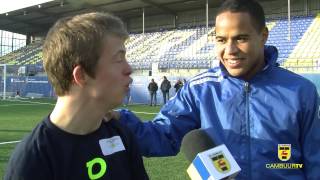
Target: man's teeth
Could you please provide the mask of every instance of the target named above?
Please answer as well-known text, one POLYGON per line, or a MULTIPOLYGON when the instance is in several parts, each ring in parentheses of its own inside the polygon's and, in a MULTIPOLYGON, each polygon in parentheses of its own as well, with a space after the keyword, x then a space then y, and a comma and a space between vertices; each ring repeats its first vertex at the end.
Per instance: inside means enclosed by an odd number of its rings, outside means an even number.
POLYGON ((229 60, 227 61, 231 64, 235 64, 239 61, 235 60, 229 60))

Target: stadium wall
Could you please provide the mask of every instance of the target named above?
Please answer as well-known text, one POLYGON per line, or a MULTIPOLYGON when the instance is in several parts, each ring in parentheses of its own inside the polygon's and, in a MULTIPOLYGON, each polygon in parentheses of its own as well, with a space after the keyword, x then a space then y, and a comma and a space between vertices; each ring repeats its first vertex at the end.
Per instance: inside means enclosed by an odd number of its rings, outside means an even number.
MULTIPOLYGON (((151 77, 141 76, 135 76, 134 78, 133 76, 133 81, 130 89, 131 101, 131 103, 138 104, 148 104, 150 100, 149 92, 147 88, 152 78, 153 78, 158 85, 159 88, 157 92, 157 103, 158 105, 163 104, 163 100, 162 93, 160 89, 160 87, 162 80, 162 76, 155 76, 151 77)), ((175 94, 175 90, 173 87, 176 82, 179 78, 180 78, 182 81, 183 77, 167 77, 170 82, 171 82, 171 86, 172 86, 169 93, 169 97, 173 97, 175 94)))
POLYGON ((301 75, 313 82, 315 84, 317 88, 318 94, 320 94, 320 74, 309 74, 305 73, 303 74, 299 74, 301 75))
MULTIPOLYGON (((22 77, 12 76, 8 76, 6 79, 6 91, 7 96, 15 97, 18 91, 21 97, 33 97, 37 98, 44 97, 54 97, 54 92, 52 87, 48 80, 47 76, 31 76, 33 77, 28 76, 22 77)), ((1 76, 1 83, 0 88, 2 91, 3 87, 3 79, 1 76)))
MULTIPOLYGON (((47 77, 15 77, 9 76, 11 77, 7 77, 7 92, 9 92, 10 96, 13 97, 15 96, 17 91, 19 91, 22 97, 55 97, 55 95, 52 87, 48 81, 47 77)), ((147 87, 152 78, 153 78, 160 88, 160 83, 161 85, 163 75, 159 75, 155 76, 134 76, 132 84, 130 89, 131 89, 130 93, 131 97, 131 103, 138 104, 148 104, 150 99, 149 94, 147 87)), ((316 85, 319 95, 320 93, 320 74, 300 74, 305 77, 311 81, 316 85)), ((183 80, 184 79, 188 80, 191 77, 177 76, 167 76, 168 80, 171 81, 170 97, 173 97, 175 94, 175 90, 173 87, 177 80, 179 79, 183 80)), ((163 101, 161 90, 159 89, 157 93, 157 104, 162 105, 163 101)), ((1 82, 0 89, 3 90, 3 80, 1 76, 1 82)))

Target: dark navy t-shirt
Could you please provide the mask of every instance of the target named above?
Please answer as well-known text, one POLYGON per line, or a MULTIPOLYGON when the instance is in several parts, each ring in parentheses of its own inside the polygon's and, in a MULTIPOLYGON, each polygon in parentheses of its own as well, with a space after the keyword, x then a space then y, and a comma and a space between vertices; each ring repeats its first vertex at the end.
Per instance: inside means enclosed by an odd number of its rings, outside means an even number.
POLYGON ((22 142, 18 144, 10 158, 4 180, 80 180, 97 179, 120 180, 141 180, 148 179, 143 163, 142 157, 141 157, 133 135, 129 130, 122 126, 118 121, 112 120, 108 122, 103 122, 99 128, 94 132, 87 135, 77 135, 68 133, 58 128, 46 117, 22 142))

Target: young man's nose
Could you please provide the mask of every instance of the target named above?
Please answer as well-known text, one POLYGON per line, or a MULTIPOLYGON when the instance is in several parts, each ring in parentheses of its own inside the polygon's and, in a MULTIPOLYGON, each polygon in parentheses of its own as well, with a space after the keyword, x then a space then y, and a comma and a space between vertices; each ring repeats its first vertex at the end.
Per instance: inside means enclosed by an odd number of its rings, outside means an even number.
POLYGON ((131 75, 132 73, 132 69, 128 62, 126 62, 126 69, 125 74, 127 75, 131 75))
POLYGON ((226 43, 225 48, 225 54, 234 54, 238 52, 238 48, 236 44, 236 43, 231 41, 231 42, 226 43))

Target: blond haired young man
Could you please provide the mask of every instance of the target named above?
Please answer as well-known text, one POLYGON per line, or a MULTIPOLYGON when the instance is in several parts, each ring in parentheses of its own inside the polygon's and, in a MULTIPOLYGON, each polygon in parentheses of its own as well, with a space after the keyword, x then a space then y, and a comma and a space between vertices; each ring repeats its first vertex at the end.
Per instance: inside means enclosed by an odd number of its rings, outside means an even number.
POLYGON ((114 120, 104 121, 104 115, 110 110, 121 104, 131 81, 130 75, 132 71, 125 58, 126 51, 124 43, 128 36, 121 19, 106 13, 89 13, 61 19, 50 29, 43 47, 44 67, 58 97, 57 102, 53 110, 16 148, 9 162, 5 178, 6 180, 15 179, 33 180, 38 179, 75 180, 88 179, 149 179, 144 168, 142 159, 137 149, 134 137, 130 132, 114 120))

